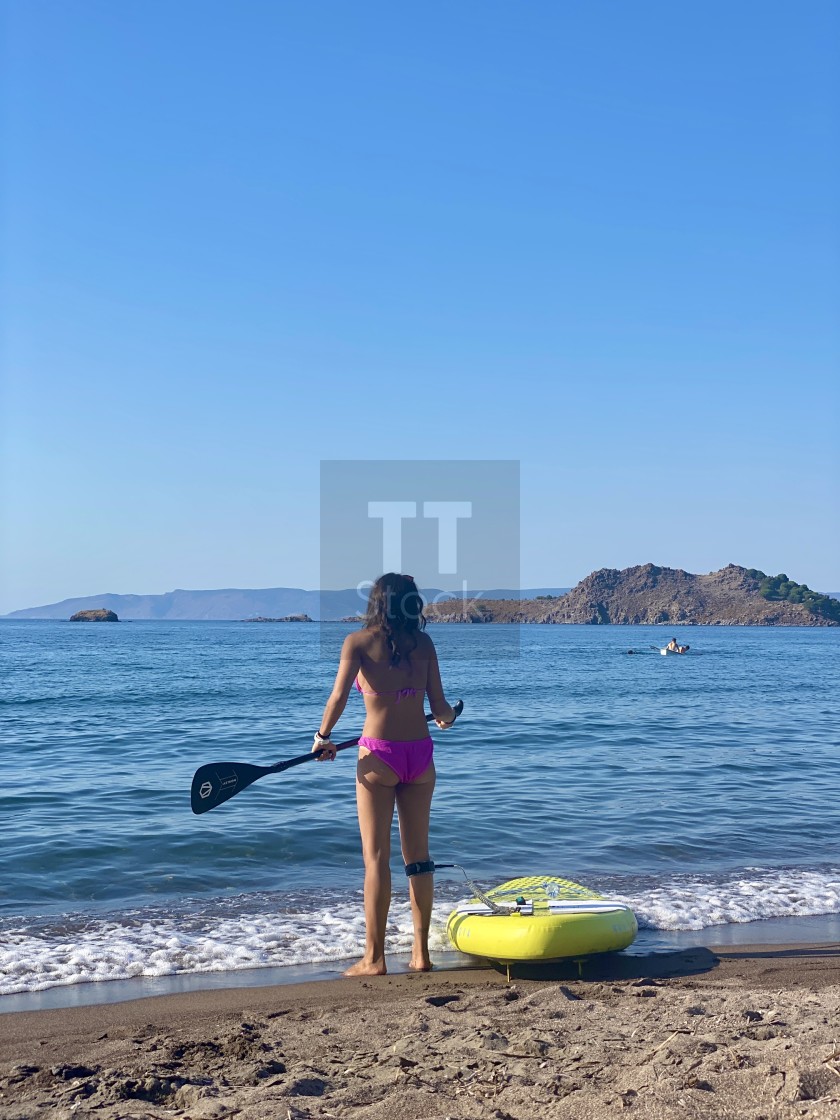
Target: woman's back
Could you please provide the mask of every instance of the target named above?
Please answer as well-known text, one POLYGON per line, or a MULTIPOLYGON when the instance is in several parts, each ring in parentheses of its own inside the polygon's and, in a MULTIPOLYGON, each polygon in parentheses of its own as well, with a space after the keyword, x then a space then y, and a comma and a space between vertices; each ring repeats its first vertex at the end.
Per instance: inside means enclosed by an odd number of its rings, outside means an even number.
POLYGON ((356 678, 356 688, 363 694, 366 707, 366 718, 363 733, 368 736, 399 741, 423 738, 429 733, 424 711, 424 700, 429 685, 430 667, 434 658, 434 646, 424 633, 416 633, 397 643, 400 655, 399 662, 393 665, 393 654, 383 630, 366 628, 354 635, 353 647, 358 659, 360 670, 356 678))

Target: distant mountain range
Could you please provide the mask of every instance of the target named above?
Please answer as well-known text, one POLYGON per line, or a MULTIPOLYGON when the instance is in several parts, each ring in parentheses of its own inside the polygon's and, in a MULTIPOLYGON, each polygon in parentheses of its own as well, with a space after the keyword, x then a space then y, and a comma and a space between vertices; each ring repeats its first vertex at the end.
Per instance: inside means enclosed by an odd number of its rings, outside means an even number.
MULTIPOLYGON (((242 620, 257 616, 274 618, 305 614, 316 620, 331 621, 355 615, 364 607, 356 589, 322 591, 280 587, 265 589, 178 590, 159 595, 105 594, 68 599, 52 604, 15 611, 2 617, 13 619, 68 619, 78 611, 100 609, 115 611, 121 620, 242 620)), ((513 599, 565 594, 569 588, 534 588, 517 592, 510 589, 495 589, 480 593, 484 599, 513 599)), ((429 588, 423 592, 428 601, 448 593, 429 588)))

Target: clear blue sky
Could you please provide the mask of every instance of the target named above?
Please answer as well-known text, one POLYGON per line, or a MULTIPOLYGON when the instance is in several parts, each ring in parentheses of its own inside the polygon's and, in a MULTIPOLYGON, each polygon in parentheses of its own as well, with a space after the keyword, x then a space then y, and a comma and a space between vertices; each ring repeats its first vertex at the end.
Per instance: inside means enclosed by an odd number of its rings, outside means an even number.
POLYGON ((734 562, 787 574, 820 590, 840 590, 839 488, 840 248, 837 50, 840 12, 836 3, 725 2, 375 2, 6 0, 2 67, 7 156, 4 177, 3 567, 0 612, 96 592, 162 592, 177 587, 318 585, 318 465, 321 458, 521 458, 523 585, 571 585, 594 569, 648 561, 704 572, 734 562))

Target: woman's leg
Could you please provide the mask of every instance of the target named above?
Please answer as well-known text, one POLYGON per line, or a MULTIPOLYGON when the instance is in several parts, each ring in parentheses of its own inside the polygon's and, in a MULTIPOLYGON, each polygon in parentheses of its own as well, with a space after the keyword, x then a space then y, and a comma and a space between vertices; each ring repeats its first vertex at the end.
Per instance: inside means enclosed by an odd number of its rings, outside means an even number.
POLYGON ((357 807, 365 869, 364 898, 366 929, 366 943, 364 957, 344 972, 346 976, 382 975, 386 973, 385 952, 385 934, 391 895, 390 856, 390 836, 393 817, 397 776, 388 766, 369 754, 359 758, 357 769, 357 807))
MULTIPOLYGON (((436 776, 433 763, 415 782, 398 785, 396 796, 403 860, 407 864, 429 860, 429 833, 430 811, 436 776)), ((433 873, 412 876, 409 880, 409 887, 414 933, 414 941, 410 968, 419 971, 427 971, 431 969, 428 945, 428 937, 433 903, 434 883, 433 873)))

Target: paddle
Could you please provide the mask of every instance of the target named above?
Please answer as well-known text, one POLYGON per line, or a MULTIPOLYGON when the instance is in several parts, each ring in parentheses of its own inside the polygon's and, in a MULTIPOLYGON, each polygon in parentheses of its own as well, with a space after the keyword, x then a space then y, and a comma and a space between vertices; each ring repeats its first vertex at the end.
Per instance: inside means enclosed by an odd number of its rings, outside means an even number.
MULTIPOLYGON (((322 752, 308 752, 269 766, 262 766, 233 762, 223 762, 206 764, 198 768, 192 780, 191 793, 191 805, 194 815, 202 814, 222 804, 267 774, 279 773, 295 766, 318 759, 322 752)), ((336 745, 336 752, 358 745, 359 736, 336 745)), ((456 719, 463 711, 463 701, 459 700, 453 707, 456 719)), ((430 714, 425 717, 430 723, 434 717, 430 714)))

